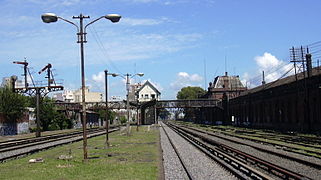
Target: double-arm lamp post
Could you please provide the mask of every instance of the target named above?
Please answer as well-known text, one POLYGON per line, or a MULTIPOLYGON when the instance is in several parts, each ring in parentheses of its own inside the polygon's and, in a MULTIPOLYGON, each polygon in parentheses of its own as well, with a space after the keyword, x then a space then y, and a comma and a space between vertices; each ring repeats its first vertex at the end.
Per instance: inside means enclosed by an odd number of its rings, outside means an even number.
MULTIPOLYGON (((125 79, 126 81, 127 98, 126 102, 127 116, 127 124, 126 122, 127 135, 129 135, 129 121, 130 115, 129 102, 129 98, 130 82, 130 78, 131 78, 137 75, 141 77, 145 74, 141 73, 139 73, 132 75, 128 73, 123 75, 114 73, 108 73, 108 70, 105 70, 105 89, 106 113, 106 145, 109 146, 108 135, 108 128, 109 130, 108 121, 108 75, 110 75, 114 77, 119 76, 125 79)), ((137 120, 138 122, 138 119, 137 120)))
POLYGON ((73 25, 76 26, 78 39, 77 43, 80 43, 80 47, 81 67, 81 72, 82 92, 82 111, 83 131, 83 142, 84 160, 86 161, 87 157, 88 159, 87 152, 87 142, 86 121, 86 114, 85 93, 85 82, 84 61, 84 43, 86 43, 86 28, 90 25, 99 20, 103 18, 105 18, 109 20, 114 23, 118 22, 120 20, 121 16, 117 14, 110 14, 103 16, 100 17, 90 22, 86 25, 84 27, 83 22, 83 20, 87 18, 91 18, 89 16, 85 16, 81 14, 78 16, 74 16, 71 18, 75 19, 79 19, 80 21, 79 26, 73 22, 58 16, 56 14, 50 13, 46 13, 41 16, 43 23, 48 23, 57 22, 59 18, 60 19, 73 25))
MULTIPOLYGON (((126 126, 127 130, 127 136, 129 136, 130 132, 130 114, 129 103, 129 99, 130 83, 130 78, 131 78, 137 75, 141 77, 145 74, 141 73, 138 73, 133 75, 127 73, 127 74, 124 75, 125 80, 126 78, 126 82, 127 98, 126 106, 127 112, 127 122, 126 126)), ((138 122, 138 119, 137 120, 138 122)))

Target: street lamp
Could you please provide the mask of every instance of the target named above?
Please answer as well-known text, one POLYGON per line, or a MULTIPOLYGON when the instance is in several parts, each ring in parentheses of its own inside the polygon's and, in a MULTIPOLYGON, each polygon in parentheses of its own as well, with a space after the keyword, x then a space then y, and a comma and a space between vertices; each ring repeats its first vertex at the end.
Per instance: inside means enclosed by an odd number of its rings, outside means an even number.
POLYGON ((81 68, 82 94, 82 110, 83 130, 83 142, 84 160, 86 160, 88 156, 87 155, 87 140, 86 123, 86 119, 85 88, 85 82, 84 61, 84 43, 86 43, 86 28, 90 25, 99 20, 103 18, 105 18, 109 20, 114 23, 118 22, 120 20, 121 16, 117 14, 110 14, 103 16, 100 17, 88 23, 87 25, 83 26, 83 20, 87 18, 91 18, 89 16, 85 16, 81 14, 79 16, 75 16, 71 17, 74 19, 78 19, 81 21, 80 22, 79 26, 73 22, 58 16, 56 14, 52 13, 46 13, 41 16, 43 23, 48 23, 57 22, 59 18, 60 19, 73 25, 76 26, 78 39, 77 43, 80 43, 81 68))
MULTIPOLYGON (((128 137, 130 133, 129 132, 130 123, 129 125, 130 118, 129 102, 129 98, 130 82, 130 78, 132 78, 137 75, 141 77, 144 76, 144 73, 137 73, 133 75, 132 75, 128 73, 123 75, 118 75, 120 76, 126 80, 126 87, 127 93, 126 97, 127 101, 126 103, 127 117, 126 127, 127 131, 127 135, 128 137)), ((138 119, 137 120, 138 122, 138 119)))
POLYGON ((114 77, 118 76, 118 74, 112 73, 108 73, 108 70, 103 71, 105 72, 105 92, 106 110, 105 108, 106 112, 105 116, 106 122, 106 148, 109 147, 109 136, 108 138, 109 131, 108 133, 109 129, 108 113, 108 75, 110 75, 114 77))

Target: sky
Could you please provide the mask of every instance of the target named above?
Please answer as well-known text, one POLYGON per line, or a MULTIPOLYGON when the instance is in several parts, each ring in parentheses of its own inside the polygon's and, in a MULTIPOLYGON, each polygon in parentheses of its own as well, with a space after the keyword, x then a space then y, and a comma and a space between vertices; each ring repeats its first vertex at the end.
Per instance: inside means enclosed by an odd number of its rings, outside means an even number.
MULTIPOLYGON (((104 18, 87 27, 87 41, 85 45, 85 69, 86 85, 90 87, 91 91, 104 93, 104 72, 106 68, 110 73, 127 74, 145 73, 143 77, 133 76, 130 83, 150 81, 160 90, 162 99, 175 99, 178 91, 184 86, 199 86, 207 90, 208 83, 213 81, 216 76, 222 75, 227 71, 229 75, 239 75, 245 86, 252 87, 259 85, 262 81, 261 76, 262 70, 266 72, 266 81, 270 82, 279 78, 293 67, 290 63, 290 48, 304 46, 320 41, 321 30, 320 15, 321 0, 313 0, 197 0, 94 0, 0 0, 0 38, 0 78, 16 75, 22 80, 23 69, 21 65, 13 64, 12 61, 22 61, 26 59, 29 64, 30 70, 35 81, 46 81, 45 73, 37 74, 43 67, 51 62, 55 79, 63 84, 65 90, 75 90, 81 87, 80 60, 80 47, 77 42, 76 27, 59 19, 56 23, 42 23, 41 15, 49 12, 78 24, 80 20, 71 18, 81 14, 91 16, 83 22, 86 24, 104 15, 115 13, 122 15, 120 23, 112 23, 104 18)), ((116 96, 125 97, 126 92, 125 81, 122 77, 114 77, 108 76, 109 97, 116 96)))

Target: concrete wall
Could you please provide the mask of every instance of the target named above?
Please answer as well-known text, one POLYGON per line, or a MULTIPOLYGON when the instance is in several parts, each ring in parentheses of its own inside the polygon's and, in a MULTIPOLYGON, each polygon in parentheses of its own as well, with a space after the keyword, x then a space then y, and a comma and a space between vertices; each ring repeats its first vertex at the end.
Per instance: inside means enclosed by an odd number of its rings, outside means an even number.
POLYGON ((0 136, 11 135, 15 135, 24 133, 28 133, 29 131, 29 113, 26 112, 21 118, 15 121, 10 121, 6 120, 6 119, 1 113, 0 116, 0 136))

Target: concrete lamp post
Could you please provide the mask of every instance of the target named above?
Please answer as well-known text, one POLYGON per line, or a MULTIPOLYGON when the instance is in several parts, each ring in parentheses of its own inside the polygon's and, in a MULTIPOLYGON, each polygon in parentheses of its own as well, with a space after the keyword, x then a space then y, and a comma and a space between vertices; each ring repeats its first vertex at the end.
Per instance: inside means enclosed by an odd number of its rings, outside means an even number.
POLYGON ((87 154, 87 142, 86 121, 86 114, 85 93, 85 81, 84 60, 84 43, 86 43, 86 28, 90 25, 99 20, 103 18, 105 18, 109 20, 114 23, 118 22, 121 18, 121 16, 117 14, 110 14, 103 16, 100 17, 90 22, 86 25, 84 27, 83 20, 91 17, 80 14, 79 16, 74 16, 71 18, 75 19, 79 19, 80 23, 79 22, 79 26, 73 22, 58 16, 56 14, 52 13, 46 13, 41 16, 43 22, 46 23, 50 23, 57 22, 59 18, 60 19, 75 26, 76 26, 78 39, 77 43, 80 43, 80 47, 81 67, 81 76, 82 88, 81 86, 82 92, 82 111, 83 131, 83 142, 84 160, 86 161, 88 157, 87 154))
POLYGON ((130 83, 130 79, 137 75, 141 77, 144 76, 144 73, 137 73, 133 75, 132 75, 128 73, 123 75, 119 74, 116 74, 126 80, 126 91, 127 89, 126 102, 127 118, 126 127, 127 131, 127 135, 128 137, 130 133, 129 132, 130 122, 129 124, 130 119, 130 115, 129 102, 129 97, 130 83))
POLYGON ((122 77, 126 79, 126 83, 127 97, 126 107, 127 111, 127 121, 126 126, 127 132, 127 136, 129 136, 130 132, 130 115, 129 102, 129 98, 130 82, 130 78, 131 78, 137 75, 141 77, 144 76, 144 73, 138 73, 133 75, 126 73, 128 74, 126 74, 122 77))
POLYGON ((118 74, 112 73, 108 73, 108 70, 103 71, 105 72, 105 92, 106 110, 105 108, 106 112, 105 116, 106 122, 106 148, 109 147, 109 135, 108 137, 109 131, 109 127, 108 112, 109 108, 108 110, 108 75, 110 75, 114 77, 118 76, 118 74))

